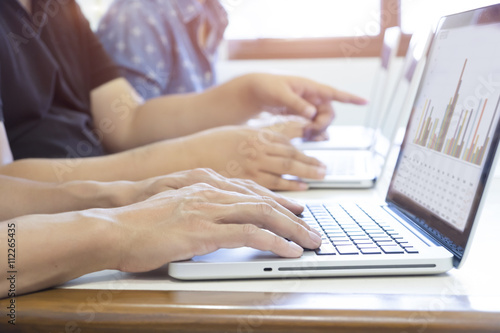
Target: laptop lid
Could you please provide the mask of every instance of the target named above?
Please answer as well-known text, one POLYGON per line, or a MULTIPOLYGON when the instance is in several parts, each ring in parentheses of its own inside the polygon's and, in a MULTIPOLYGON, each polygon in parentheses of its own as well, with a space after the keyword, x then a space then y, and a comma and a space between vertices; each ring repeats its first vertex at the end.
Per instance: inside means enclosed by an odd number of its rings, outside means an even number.
POLYGON ((426 66, 413 107, 406 133, 386 199, 390 205, 401 211, 417 225, 454 254, 454 265, 459 266, 470 247, 470 239, 477 225, 477 219, 488 183, 488 177, 493 167, 500 134, 499 124, 500 82, 500 4, 444 17, 439 24, 428 57, 426 66))
POLYGON ((385 30, 380 60, 380 66, 372 87, 370 101, 365 122, 365 127, 374 129, 378 125, 378 120, 389 101, 388 99, 392 94, 392 88, 394 88, 394 82, 391 82, 391 78, 394 65, 394 61, 397 55, 399 48, 401 36, 401 31, 399 27, 390 27, 385 30))
POLYGON ((382 173, 387 164, 388 156, 393 145, 401 143, 404 133, 402 126, 407 124, 412 107, 422 74, 425 63, 426 57, 433 34, 430 29, 422 29, 412 35, 406 56, 396 85, 392 92, 389 102, 378 122, 374 136, 374 143, 371 148, 373 155, 379 160, 381 167, 380 173, 382 173))

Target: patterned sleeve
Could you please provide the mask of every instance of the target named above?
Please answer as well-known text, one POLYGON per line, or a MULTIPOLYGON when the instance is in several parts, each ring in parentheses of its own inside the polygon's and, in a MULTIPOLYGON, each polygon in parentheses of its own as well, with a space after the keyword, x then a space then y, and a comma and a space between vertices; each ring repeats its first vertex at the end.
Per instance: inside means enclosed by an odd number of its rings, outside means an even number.
POLYGON ((172 61, 172 49, 169 42, 169 37, 171 33, 166 25, 162 24, 162 20, 153 2, 133 1, 127 0, 121 1, 114 2, 99 24, 97 34, 107 51, 121 70, 123 74, 143 98, 148 99, 159 96, 165 91, 170 80, 172 61))

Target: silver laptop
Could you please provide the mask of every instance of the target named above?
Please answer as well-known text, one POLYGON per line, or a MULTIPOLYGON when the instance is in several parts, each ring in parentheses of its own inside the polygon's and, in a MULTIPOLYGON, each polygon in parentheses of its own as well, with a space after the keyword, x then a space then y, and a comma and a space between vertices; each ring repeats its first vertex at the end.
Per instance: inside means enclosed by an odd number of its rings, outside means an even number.
POLYGON ((341 149, 323 149, 303 150, 307 155, 315 157, 327 165, 327 174, 323 180, 306 180, 311 188, 368 188, 373 186, 379 176, 384 172, 392 144, 396 142, 401 143, 401 139, 397 137, 403 132, 402 127, 407 121, 419 84, 432 35, 431 30, 427 29, 413 35, 398 79, 390 97, 388 104, 384 111, 379 113, 380 119, 377 119, 377 125, 372 135, 370 147, 366 149, 347 150, 341 149))
POLYGON ((172 277, 189 280, 214 279, 371 275, 428 274, 440 273, 462 265, 470 249, 473 237, 491 178, 490 174, 498 158, 497 149, 500 137, 500 90, 497 85, 484 83, 500 82, 500 4, 445 17, 440 21, 429 55, 385 202, 381 205, 358 203, 341 204, 330 202, 309 205, 303 217, 307 222, 320 230, 323 236, 323 243, 319 250, 307 250, 301 258, 293 259, 280 258, 271 253, 245 248, 220 250, 208 255, 195 257, 191 260, 169 264, 169 272, 172 277))
POLYGON ((357 126, 335 125, 331 125, 328 129, 329 140, 318 142, 310 142, 297 138, 292 141, 297 148, 302 150, 321 149, 369 149, 373 142, 373 133, 379 119, 386 105, 394 87, 393 79, 398 67, 394 65, 400 43, 401 32, 399 27, 392 27, 385 30, 382 49, 380 57, 380 67, 379 67, 372 85, 370 100, 364 121, 364 124, 357 126))

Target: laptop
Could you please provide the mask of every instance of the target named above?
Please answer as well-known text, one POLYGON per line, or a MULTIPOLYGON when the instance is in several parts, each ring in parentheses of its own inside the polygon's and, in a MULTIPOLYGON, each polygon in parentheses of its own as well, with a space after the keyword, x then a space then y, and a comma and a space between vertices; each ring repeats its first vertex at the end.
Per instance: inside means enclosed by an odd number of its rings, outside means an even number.
POLYGON ((500 138, 500 88, 487 82, 500 82, 500 4, 442 18, 436 31, 396 165, 384 203, 379 205, 362 202, 341 203, 329 202, 310 204, 303 214, 305 221, 322 232, 323 243, 318 250, 306 250, 302 257, 291 259, 280 258, 271 253, 245 248, 219 250, 211 254, 169 264, 169 272, 172 277, 184 280, 270 278, 328 276, 435 274, 445 272, 454 267, 461 268, 469 251, 490 181, 490 175, 498 158, 497 149, 500 138))
POLYGON ((377 121, 377 125, 372 135, 372 143, 369 148, 352 150, 330 149, 320 149, 304 150, 305 154, 317 158, 327 165, 327 172, 325 178, 321 180, 305 180, 311 188, 368 188, 374 185, 378 176, 384 172, 393 142, 401 143, 401 139, 397 138, 401 133, 400 129, 407 121, 415 95, 417 91, 425 62, 427 52, 432 36, 430 29, 424 29, 413 35, 398 79, 390 97, 388 104, 384 111, 379 113, 380 117, 377 121))
POLYGON ((303 150, 320 149, 369 149, 373 142, 373 132, 380 117, 387 103, 394 85, 393 79, 398 68, 393 64, 399 48, 401 36, 401 31, 399 27, 392 27, 385 30, 380 60, 380 66, 373 82, 372 87, 369 106, 366 111, 365 124, 358 126, 340 126, 335 125, 329 126, 328 130, 329 139, 325 141, 304 141, 299 138, 292 140, 293 144, 299 149, 303 150))

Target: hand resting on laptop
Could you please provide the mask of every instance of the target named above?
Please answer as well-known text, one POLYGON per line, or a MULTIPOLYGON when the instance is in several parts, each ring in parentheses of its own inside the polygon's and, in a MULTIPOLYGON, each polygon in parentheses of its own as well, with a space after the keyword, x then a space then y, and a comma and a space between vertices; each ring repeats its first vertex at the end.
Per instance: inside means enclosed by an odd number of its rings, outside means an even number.
MULTIPOLYGON (((15 244, 17 254, 14 268, 7 268, 7 259, 0 264, 1 271, 17 270, 16 295, 48 288, 88 273, 105 269, 117 269, 128 272, 142 272, 155 269, 169 262, 209 253, 221 248, 233 248, 245 246, 272 252, 284 257, 300 257, 304 248, 318 248, 321 242, 319 234, 294 214, 302 213, 303 207, 248 180, 228 179, 207 170, 195 170, 150 180, 151 184, 155 182, 170 189, 155 195, 144 201, 123 207, 106 209, 92 209, 67 213, 30 215, 0 222, 0 244, 15 244)), ((0 283, 0 297, 7 297, 9 280, 3 278, 0 283)))

